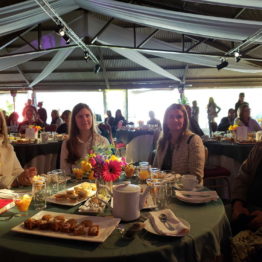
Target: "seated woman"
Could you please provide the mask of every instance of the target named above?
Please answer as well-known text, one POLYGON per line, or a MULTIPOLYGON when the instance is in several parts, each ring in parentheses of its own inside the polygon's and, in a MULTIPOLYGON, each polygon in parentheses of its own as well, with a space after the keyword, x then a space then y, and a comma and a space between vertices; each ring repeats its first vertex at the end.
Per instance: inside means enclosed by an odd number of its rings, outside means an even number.
POLYGON ((262 179, 262 143, 260 142, 254 146, 247 159, 241 166, 238 174, 234 180, 232 192, 232 228, 233 234, 240 233, 234 237, 232 242, 233 254, 239 252, 239 247, 243 257, 252 255, 253 260, 249 257, 250 260, 242 260, 245 261, 262 261, 260 260, 255 260, 254 255, 261 259, 262 255, 262 179), (259 241, 260 245, 260 250, 256 250, 256 248, 259 241), (258 252, 250 254, 248 251, 253 251, 251 250, 258 252))
POLYGON ((63 122, 62 118, 60 118, 58 110, 52 110, 51 114, 52 122, 51 120, 51 125, 56 125, 56 127, 59 127, 63 122))
POLYGON ((26 106, 24 110, 25 114, 25 118, 24 121, 19 124, 18 128, 18 132, 21 133, 25 133, 25 129, 30 125, 35 125, 39 126, 44 127, 44 124, 38 117, 36 109, 32 106, 26 106))
POLYGON ((69 126, 70 122, 71 112, 70 110, 66 110, 62 113, 61 117, 64 122, 64 123, 59 126, 56 131, 59 134, 68 134, 69 126))
POLYGON ((1 111, 0 114, 0 188, 9 188, 13 186, 24 185, 24 186, 31 185, 31 180, 33 176, 37 174, 36 168, 31 168, 24 170, 21 166, 17 158, 12 145, 9 143, 8 139, 6 121, 1 111))
POLYGON ((10 133, 15 132, 19 131, 18 130, 19 122, 18 123, 19 116, 17 112, 14 112, 9 115, 11 116, 9 116, 7 121, 8 129, 10 133))
POLYGON ((257 122, 257 121, 251 118, 250 115, 250 109, 248 104, 246 103, 245 103, 241 105, 238 110, 238 117, 234 120, 234 124, 237 125, 241 126, 245 126, 248 128, 248 132, 257 131, 261 130, 261 128, 257 122))
POLYGON ((159 140, 156 155, 154 161, 154 166, 159 168, 163 170, 171 170, 176 172, 180 174, 189 174, 197 176, 198 180, 202 182, 204 172, 205 154, 204 146, 201 139, 198 135, 193 134, 189 129, 189 124, 187 112, 184 106, 179 104, 173 104, 167 108, 164 116, 162 137, 159 140))
POLYGON ((65 170, 67 174, 70 174, 72 169, 78 160, 87 155, 94 146, 105 146, 109 145, 108 140, 97 133, 94 122, 93 113, 89 106, 82 103, 78 103, 74 108, 72 112, 71 122, 70 127, 69 138, 63 142, 61 150, 60 164, 61 168, 65 170))

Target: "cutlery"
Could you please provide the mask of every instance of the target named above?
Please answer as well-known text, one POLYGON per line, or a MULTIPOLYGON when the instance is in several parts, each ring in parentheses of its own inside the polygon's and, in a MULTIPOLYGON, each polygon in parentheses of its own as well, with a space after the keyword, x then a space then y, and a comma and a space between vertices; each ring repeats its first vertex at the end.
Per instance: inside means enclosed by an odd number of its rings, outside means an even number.
POLYGON ((168 222, 168 218, 166 214, 163 213, 159 215, 159 218, 161 222, 165 225, 168 230, 173 231, 176 229, 168 222))
POLYGON ((14 213, 8 216, 2 217, 0 217, 0 221, 7 221, 13 218, 14 217, 19 217, 23 215, 18 213, 14 213))

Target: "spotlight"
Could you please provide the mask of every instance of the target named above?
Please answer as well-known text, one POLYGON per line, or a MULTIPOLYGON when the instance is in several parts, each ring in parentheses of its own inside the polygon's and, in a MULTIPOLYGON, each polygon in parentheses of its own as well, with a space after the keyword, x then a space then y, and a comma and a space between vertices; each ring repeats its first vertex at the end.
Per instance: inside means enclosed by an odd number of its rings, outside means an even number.
POLYGON ((66 34, 64 34, 63 39, 65 40, 66 44, 69 44, 71 40, 69 36, 66 34))
POLYGON ((99 73, 100 69, 101 71, 101 66, 98 64, 96 64, 94 70, 94 71, 96 74, 99 73))
POLYGON ((84 53, 84 58, 86 61, 87 63, 89 56, 89 54, 86 50, 84 53))
POLYGON ((223 59, 220 64, 219 64, 216 66, 218 71, 219 70, 220 70, 228 66, 228 62, 227 61, 223 59))
POLYGON ((55 31, 57 34, 63 37, 64 36, 66 32, 65 27, 60 24, 58 25, 57 26, 57 27, 55 31))
POLYGON ((241 60, 240 56, 236 57, 235 56, 235 61, 238 62, 241 60))
POLYGON ((241 60, 241 53, 240 55, 239 51, 235 51, 234 53, 235 61, 238 62, 241 60))

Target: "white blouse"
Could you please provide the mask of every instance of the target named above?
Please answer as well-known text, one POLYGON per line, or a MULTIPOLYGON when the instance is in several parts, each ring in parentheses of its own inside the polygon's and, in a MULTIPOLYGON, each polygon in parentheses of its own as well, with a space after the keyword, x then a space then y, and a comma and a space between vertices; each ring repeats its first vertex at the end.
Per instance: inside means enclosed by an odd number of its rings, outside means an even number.
POLYGON ((10 143, 6 146, 3 145, 3 138, 0 138, 0 188, 10 188, 15 179, 25 170, 21 167, 19 160, 18 160, 15 152, 14 151, 13 147, 10 143))
MULTIPOLYGON (((85 157, 90 151, 91 150, 93 146, 106 146, 110 144, 109 143, 108 140, 104 137, 98 134, 95 134, 94 136, 93 145, 91 144, 92 140, 91 136, 90 139, 86 142, 82 142, 79 138, 77 146, 78 152, 81 158, 85 157)), ((68 154, 67 144, 68 138, 66 141, 65 139, 62 145, 60 159, 60 168, 64 170, 65 170, 66 174, 71 174, 72 172, 72 168, 77 167, 76 164, 71 164, 67 162, 68 154)))

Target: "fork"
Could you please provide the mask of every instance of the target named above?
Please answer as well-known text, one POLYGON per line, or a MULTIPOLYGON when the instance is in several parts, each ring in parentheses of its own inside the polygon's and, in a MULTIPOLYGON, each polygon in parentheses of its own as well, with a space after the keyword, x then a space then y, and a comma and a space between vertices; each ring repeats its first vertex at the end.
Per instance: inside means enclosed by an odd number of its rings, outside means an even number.
POLYGON ((16 213, 12 213, 11 215, 4 217, 0 217, 0 221, 8 221, 14 217, 18 217, 22 216, 22 214, 16 213))
POLYGON ((173 231, 176 229, 168 222, 168 218, 166 214, 163 213, 159 215, 159 218, 161 222, 165 225, 168 230, 173 231))

